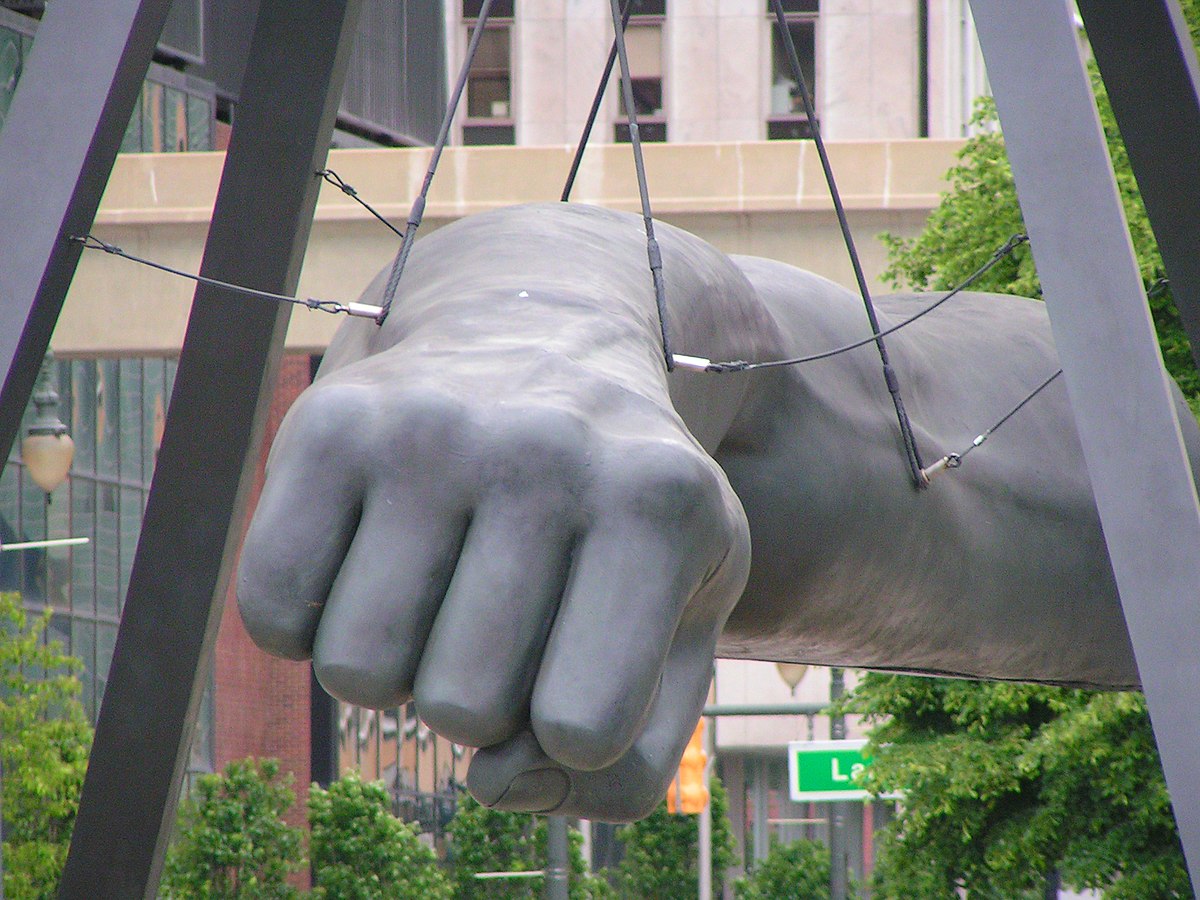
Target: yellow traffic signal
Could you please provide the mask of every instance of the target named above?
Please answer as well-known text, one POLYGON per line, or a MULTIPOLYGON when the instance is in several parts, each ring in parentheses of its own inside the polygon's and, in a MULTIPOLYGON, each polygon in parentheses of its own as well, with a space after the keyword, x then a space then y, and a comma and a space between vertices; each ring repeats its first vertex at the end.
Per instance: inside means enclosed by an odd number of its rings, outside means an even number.
POLYGON ((701 718, 684 752, 675 778, 669 786, 667 796, 667 810, 672 813, 697 814, 703 812, 709 801, 709 791, 706 776, 707 755, 704 749, 704 719, 701 718))

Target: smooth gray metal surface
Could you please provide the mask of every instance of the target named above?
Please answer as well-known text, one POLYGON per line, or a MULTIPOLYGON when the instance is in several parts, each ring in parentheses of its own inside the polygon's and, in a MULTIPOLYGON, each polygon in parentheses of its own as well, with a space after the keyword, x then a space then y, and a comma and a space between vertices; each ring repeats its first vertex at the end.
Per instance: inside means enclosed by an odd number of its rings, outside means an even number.
POLYGON ((89 231, 168 11, 171 0, 112 0, 101 7, 91 0, 57 0, 48 6, 0 135, 0 208, 5 224, 0 230, 0 372, 0 458, 6 460, 80 256, 81 248, 63 237, 89 231))
POLYGON ((1190 339, 1194 359, 1200 363, 1200 231, 1200 73, 1195 46, 1177 0, 1142 0, 1136 3, 1114 3, 1103 0, 1077 0, 1085 22, 1089 44, 1097 62, 1171 283, 1172 295, 1190 339))
MULTIPOLYGON (((1167 384, 1088 79, 1078 53, 1070 3, 972 0, 972 9, 995 98, 1078 429, 1193 883, 1200 884, 1200 725, 1194 698, 1200 693, 1200 656, 1194 649, 1200 630, 1200 508, 1167 384)), ((1150 53, 1148 48, 1127 47, 1128 52, 1150 53)), ((1194 208, 1196 195, 1185 198, 1194 208)))
MULTIPOLYGON (((153 898, 176 804, 243 519, 266 410, 291 306, 255 301, 213 288, 199 287, 195 297, 70 850, 59 893, 63 898, 153 898)), ((299 5, 285 0, 263 0, 255 28, 251 55, 201 269, 203 275, 278 293, 295 291, 320 184, 314 173, 324 166, 358 7, 358 0, 317 0, 299 5)))
MULTIPOLYGON (((293 405, 276 438, 263 494, 244 544, 237 592, 246 628, 265 650, 313 662, 326 689, 347 701, 385 709, 413 699, 424 722, 455 742, 476 746, 467 786, 484 803, 605 820, 640 818, 658 804, 704 704, 714 655, 1109 687, 1137 687, 1138 675, 1064 386, 1056 380, 959 468, 918 492, 904 476, 903 452, 869 346, 809 365, 741 374, 662 373, 654 293, 640 270, 644 236, 638 216, 577 204, 511 206, 457 221, 416 242, 391 315, 382 328, 361 319, 342 325, 314 385, 293 405)), ((725 255, 692 234, 660 225, 671 325, 681 348, 714 359, 772 360, 843 346, 870 333, 859 299, 837 284, 776 261, 725 255)), ((923 446, 958 452, 1058 368, 1044 303, 1006 296, 962 294, 890 336, 893 363, 913 384, 909 406, 923 446)), ((878 297, 879 321, 896 325, 942 295, 878 297)), ((1200 430, 1189 416, 1187 433, 1200 474, 1200 430)), ((384 271, 363 297, 375 303, 387 279, 384 271)))

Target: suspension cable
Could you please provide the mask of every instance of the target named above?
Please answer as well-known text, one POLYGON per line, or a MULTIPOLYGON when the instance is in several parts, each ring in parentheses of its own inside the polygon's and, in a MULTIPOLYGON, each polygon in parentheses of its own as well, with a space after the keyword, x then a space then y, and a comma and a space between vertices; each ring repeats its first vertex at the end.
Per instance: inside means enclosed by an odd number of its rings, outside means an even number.
POLYGON ((667 326, 665 292, 663 276, 661 251, 654 234, 653 222, 639 130, 632 87, 632 82, 618 0, 610 0, 610 6, 618 57, 621 70, 621 86, 626 109, 628 126, 637 177, 647 243, 647 253, 654 287, 656 306, 660 328, 662 350, 667 371, 673 371, 674 363, 667 326))
POLYGON ((251 288, 191 273, 125 252, 120 247, 107 243, 91 234, 67 236, 69 241, 81 244, 84 249, 102 250, 106 253, 206 285, 257 298, 298 305, 328 313, 343 313, 350 316, 377 319, 381 313, 381 308, 373 305, 354 302, 346 303, 299 298, 251 288))
POLYGON ((1018 247, 1029 241, 1026 234, 1016 234, 1011 237, 982 265, 955 287, 927 307, 895 325, 881 331, 875 331, 864 338, 826 351, 804 356, 758 362, 739 360, 718 362, 702 357, 676 354, 674 361, 677 366, 702 371, 717 373, 742 372, 804 364, 830 358, 859 348, 899 331, 933 311, 970 286, 1018 247))
MULTIPOLYGON (((576 148, 572 163, 561 194, 561 202, 569 202, 571 192, 587 145, 601 106, 618 54, 617 41, 615 35, 605 66, 597 88, 587 120, 576 148)), ((635 0, 626 0, 625 7, 622 13, 620 28, 621 33, 625 33, 635 0)))
POLYGON ((1061 375, 1063 371, 1059 369, 1028 394, 995 424, 973 439, 970 445, 960 452, 948 454, 929 466, 922 469, 921 475, 927 485, 935 475, 946 469, 955 469, 960 467, 964 458, 973 450, 981 445, 995 432, 1061 375))
POLYGON ((793 75, 796 80, 845 243, 872 330, 877 336, 875 340, 883 368, 885 381, 894 405, 914 485, 919 488, 925 484, 920 474, 923 466, 910 421, 902 400, 898 378, 891 365, 879 327, 864 273, 857 253, 821 134, 813 102, 786 20, 781 0, 770 0, 793 75))
POLYGON ((428 193, 439 161, 447 141, 452 121, 460 102, 494 0, 484 0, 470 39, 469 45, 437 137, 420 192, 414 201, 408 218, 401 245, 394 259, 384 293, 378 324, 382 325, 389 314, 400 279, 407 261, 416 232, 423 218, 428 193))
POLYGON ((351 185, 347 183, 332 169, 317 170, 314 174, 336 187, 360 205, 395 234, 403 239, 404 234, 373 207, 360 197, 357 191, 351 185))

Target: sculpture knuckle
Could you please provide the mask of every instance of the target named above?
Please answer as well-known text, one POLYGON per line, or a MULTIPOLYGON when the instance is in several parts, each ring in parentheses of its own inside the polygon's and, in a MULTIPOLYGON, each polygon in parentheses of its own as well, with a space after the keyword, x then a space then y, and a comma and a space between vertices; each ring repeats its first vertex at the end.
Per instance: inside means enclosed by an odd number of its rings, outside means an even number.
POLYGON ((498 477, 519 487, 529 488, 548 481, 558 484, 575 482, 586 468, 590 442, 589 428, 581 418, 568 411, 542 407, 529 407, 516 411, 506 411, 504 418, 493 430, 494 457, 501 468, 498 477))
POLYGON ((374 417, 369 391, 360 386, 346 384, 318 385, 302 393, 289 413, 284 428, 285 438, 299 445, 297 449, 304 454, 343 455, 352 443, 346 439, 348 435, 361 436, 374 417))
POLYGON ((663 442, 636 447, 624 457, 624 464, 629 471, 620 500, 626 509, 646 519, 676 522, 710 517, 722 506, 720 484, 712 465, 692 448, 681 444, 663 442))

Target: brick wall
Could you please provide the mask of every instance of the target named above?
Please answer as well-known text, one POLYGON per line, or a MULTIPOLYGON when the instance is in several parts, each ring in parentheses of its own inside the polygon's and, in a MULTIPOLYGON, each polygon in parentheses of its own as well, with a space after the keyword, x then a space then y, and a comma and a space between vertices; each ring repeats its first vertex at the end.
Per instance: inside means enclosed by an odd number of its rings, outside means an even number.
MULTIPOLYGON (((293 773, 297 802, 287 818, 292 825, 302 824, 310 779, 310 663, 282 660, 268 655, 253 645, 239 617, 234 590, 231 582, 215 651, 214 739, 215 761, 218 771, 230 761, 250 756, 279 758, 283 771, 293 773)), ((306 355, 286 355, 283 360, 269 414, 263 449, 254 479, 249 508, 252 513, 261 491, 267 451, 283 417, 293 401, 310 382, 310 357, 306 355)))

